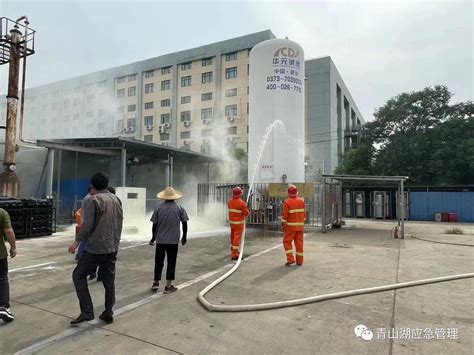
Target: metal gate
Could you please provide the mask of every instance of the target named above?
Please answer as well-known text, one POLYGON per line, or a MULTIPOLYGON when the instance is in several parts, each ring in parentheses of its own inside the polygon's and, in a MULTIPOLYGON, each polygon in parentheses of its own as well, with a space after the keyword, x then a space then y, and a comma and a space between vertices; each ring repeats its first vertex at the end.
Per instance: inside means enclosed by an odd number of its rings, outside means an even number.
MULTIPOLYGON (((248 197, 249 185, 245 183, 199 183, 197 191, 197 207, 198 215, 203 216, 208 209, 212 209, 214 217, 226 222, 228 216, 227 211, 227 201, 232 197, 232 190, 235 186, 239 186, 244 189, 243 199, 248 199, 248 206, 250 214, 247 220, 247 225, 262 225, 278 227, 281 223, 282 205, 286 197, 271 197, 269 191, 270 184, 264 183, 253 184, 250 195, 248 197)), ((304 196, 307 217, 306 222, 306 226, 320 227, 324 225, 336 224, 340 220, 341 212, 341 190, 339 184, 326 184, 323 192, 323 185, 315 183, 313 193, 309 196, 304 196), (324 206, 327 206, 326 211, 326 216, 323 224, 321 219, 324 206), (325 196, 325 205, 323 202, 323 195, 325 196)))

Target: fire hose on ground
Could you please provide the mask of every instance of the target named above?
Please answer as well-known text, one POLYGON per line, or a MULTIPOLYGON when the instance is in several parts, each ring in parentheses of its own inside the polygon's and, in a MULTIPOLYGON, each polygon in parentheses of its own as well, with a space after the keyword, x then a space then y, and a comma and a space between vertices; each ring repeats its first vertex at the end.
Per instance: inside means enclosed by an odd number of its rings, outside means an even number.
POLYGON ((468 273, 425 279, 411 281, 372 287, 345 291, 313 296, 304 298, 266 303, 243 305, 234 305, 212 304, 203 297, 214 288, 234 273, 240 266, 242 260, 246 231, 245 226, 241 241, 239 257, 235 265, 226 273, 211 283, 199 293, 197 299, 207 310, 218 312, 237 312, 256 311, 273 309, 301 305, 335 299, 360 295, 376 293, 417 286, 437 283, 457 280, 470 278, 474 278, 474 273, 468 273))

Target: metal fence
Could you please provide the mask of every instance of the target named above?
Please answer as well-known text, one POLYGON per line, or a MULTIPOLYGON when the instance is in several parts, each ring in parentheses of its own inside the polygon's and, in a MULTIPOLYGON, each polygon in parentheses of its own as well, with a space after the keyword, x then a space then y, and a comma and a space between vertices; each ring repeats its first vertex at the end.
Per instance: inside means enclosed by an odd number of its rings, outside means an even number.
MULTIPOLYGON (((232 189, 236 186, 241 186, 244 190, 244 199, 248 197, 247 201, 250 214, 247 220, 247 225, 256 225, 279 226, 281 222, 282 204, 286 197, 269 197, 269 184, 263 183, 253 184, 250 196, 248 196, 249 184, 238 183, 234 184, 214 183, 199 183, 198 188, 197 197, 198 215, 203 215, 211 211, 214 217, 224 221, 228 219, 227 202, 232 197, 232 189)), ((310 196, 304 196, 307 217, 306 222, 306 226, 320 227, 324 224, 327 225, 336 223, 340 221, 341 197, 342 199, 340 185, 336 184, 326 184, 323 192, 323 184, 314 184, 314 193, 310 196), (322 222, 323 208, 326 208, 325 218, 322 222)))

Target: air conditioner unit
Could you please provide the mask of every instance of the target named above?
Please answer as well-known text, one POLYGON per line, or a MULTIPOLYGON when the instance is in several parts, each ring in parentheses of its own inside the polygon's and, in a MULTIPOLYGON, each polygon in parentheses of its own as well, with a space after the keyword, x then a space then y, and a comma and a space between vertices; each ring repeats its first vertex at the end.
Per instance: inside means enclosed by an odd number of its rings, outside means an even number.
POLYGON ((129 127, 128 131, 130 132, 134 132, 135 130, 135 128, 133 127, 129 127))
POLYGON ((121 130, 124 132, 128 132, 128 128, 126 127, 125 127, 121 130))
POLYGON ((163 126, 167 129, 171 128, 170 127, 170 123, 164 123, 163 126))
POLYGON ((169 143, 165 142, 161 143, 163 146, 169 146, 169 143))
POLYGON ((204 119, 203 122, 203 124, 207 125, 211 123, 212 121, 212 119, 204 119))
POLYGON ((234 116, 228 116, 227 119, 229 122, 233 122, 235 118, 234 116))
POLYGON ((184 145, 190 145, 192 141, 190 139, 186 139, 183 141, 184 145))
POLYGON ((153 125, 147 125, 146 128, 149 132, 150 131, 153 129, 153 125))
POLYGON ((209 144, 210 142, 211 141, 207 138, 204 138, 203 141, 204 144, 209 144))
POLYGON ((237 137, 229 136, 227 138, 227 142, 234 142, 234 141, 236 138, 237 137))
POLYGON ((186 120, 183 122, 185 127, 189 127, 191 125, 191 121, 190 120, 186 120))
POLYGON ((165 132, 165 128, 164 125, 160 125, 159 128, 159 133, 164 133, 165 132))

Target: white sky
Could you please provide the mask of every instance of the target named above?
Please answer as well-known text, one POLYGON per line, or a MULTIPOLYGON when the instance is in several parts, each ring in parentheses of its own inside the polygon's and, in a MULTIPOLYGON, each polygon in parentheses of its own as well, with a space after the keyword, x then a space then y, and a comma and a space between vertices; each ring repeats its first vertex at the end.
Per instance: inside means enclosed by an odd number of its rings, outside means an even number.
MULTIPOLYGON (((473 1, 280 1, 222 1, 218 2, 148 1, 42 1, 0 0, 0 15, 14 19, 26 14, 37 33, 35 55, 28 58, 27 86, 31 87, 160 55, 269 29, 278 37, 287 37, 302 44, 307 58, 331 55, 365 119, 371 121, 374 108, 381 106, 389 98, 405 91, 417 90, 434 84, 446 84, 455 95, 454 101, 472 100, 473 88, 473 1)), ((0 68, 0 92, 6 92, 7 68, 6 64, 0 68)))

